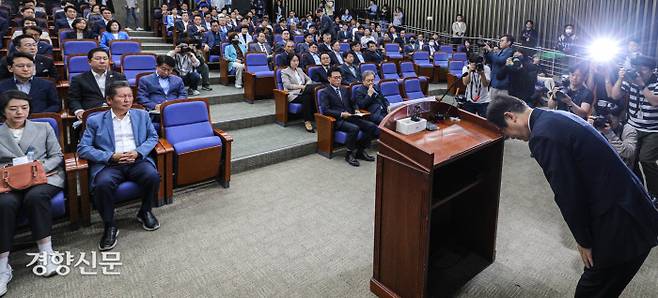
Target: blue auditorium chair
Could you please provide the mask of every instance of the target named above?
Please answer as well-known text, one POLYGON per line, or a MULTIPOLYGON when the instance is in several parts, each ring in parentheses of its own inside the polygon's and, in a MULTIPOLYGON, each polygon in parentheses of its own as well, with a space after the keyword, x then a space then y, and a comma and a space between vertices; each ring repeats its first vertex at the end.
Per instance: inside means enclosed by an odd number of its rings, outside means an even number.
POLYGON ((384 80, 396 80, 400 79, 400 76, 397 71, 397 67, 395 63, 390 62, 386 62, 381 64, 381 69, 382 73, 381 74, 381 78, 384 80))
POLYGON ((145 53, 140 53, 138 54, 124 54, 122 57, 121 67, 122 71, 121 71, 125 76, 131 87, 136 87, 136 78, 138 74, 146 72, 155 72, 157 64, 155 54, 145 53))
POLYGON ((66 69, 67 73, 67 77, 69 82, 71 81, 73 77, 83 73, 90 70, 91 68, 88 61, 86 54, 79 54, 73 55, 67 57, 66 69))
POLYGON ((372 63, 363 63, 359 65, 359 69, 362 75, 366 71, 371 71, 374 73, 375 79, 375 83, 378 83, 381 79, 378 72, 377 65, 372 63))
POLYGON ((422 88, 425 92, 426 93, 428 92, 429 84, 429 78, 425 76, 419 76, 416 72, 414 66, 412 62, 401 62, 400 65, 401 75, 402 79, 409 78, 419 78, 421 83, 422 88))
POLYGON ((110 49, 110 53, 112 61, 114 64, 114 68, 120 69, 122 64, 121 65, 122 55, 127 54, 140 53, 142 50, 140 42, 132 40, 113 40, 109 42, 110 49))
POLYGON ((384 46, 385 57, 390 61, 393 60, 400 60, 404 57, 403 56, 400 51, 400 45, 396 43, 386 43, 384 46))
POLYGON ((383 80, 379 82, 379 86, 383 96, 392 104, 402 102, 403 98, 400 92, 400 85, 398 80, 383 80))
POLYGON ((288 101, 288 91, 284 89, 281 77, 281 70, 277 69, 275 72, 275 87, 276 87, 273 91, 275 102, 275 113, 276 123, 285 127, 289 121, 288 120, 290 114, 297 115, 301 114, 302 110, 302 103, 293 103, 288 101))
POLYGON ((232 137, 221 130, 212 126, 207 99, 202 98, 182 99, 167 101, 161 106, 160 142, 165 149, 173 148, 173 163, 169 163, 169 169, 173 169, 173 186, 177 187, 205 181, 213 179, 219 182, 225 188, 229 188, 231 169, 231 153, 232 137))
POLYGON ((421 87, 421 84, 420 79, 416 78, 406 78, 403 82, 404 97, 408 100, 411 100, 426 97, 427 95, 423 91, 421 87))
POLYGON ((244 82, 244 92, 245 98, 249 103, 253 103, 254 100, 258 98, 271 98, 274 87, 274 71, 270 68, 266 53, 247 53, 245 59, 244 82))
POLYGON ((425 51, 418 51, 413 54, 412 59, 413 63, 416 73, 422 76, 428 77, 428 80, 433 81, 434 70, 434 66, 430 60, 430 56, 429 52, 425 51))

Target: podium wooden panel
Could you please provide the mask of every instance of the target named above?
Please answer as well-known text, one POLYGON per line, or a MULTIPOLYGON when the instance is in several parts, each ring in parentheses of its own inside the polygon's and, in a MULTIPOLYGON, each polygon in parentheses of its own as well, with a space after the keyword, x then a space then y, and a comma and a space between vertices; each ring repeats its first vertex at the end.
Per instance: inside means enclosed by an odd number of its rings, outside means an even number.
POLYGON ((497 129, 484 119, 446 104, 437 102, 425 102, 422 116, 438 124, 439 131, 423 131, 410 135, 403 135, 395 132, 395 120, 408 117, 407 107, 403 106, 392 112, 382 121, 377 167, 373 275, 370 284, 371 291, 380 297, 447 297, 494 261, 496 232, 503 152, 503 138, 497 129), (438 113, 461 117, 460 121, 442 120, 436 121, 438 113))

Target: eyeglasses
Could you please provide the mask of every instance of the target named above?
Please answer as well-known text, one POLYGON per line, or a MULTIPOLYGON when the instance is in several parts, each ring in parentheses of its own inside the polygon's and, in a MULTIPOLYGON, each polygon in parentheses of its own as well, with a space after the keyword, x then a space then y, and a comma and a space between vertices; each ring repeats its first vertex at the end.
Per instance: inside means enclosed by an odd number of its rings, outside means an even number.
POLYGON ((30 68, 34 67, 34 64, 30 63, 31 64, 15 64, 11 67, 18 68, 30 68))
POLYGON ((35 43, 26 43, 28 44, 23 44, 23 47, 37 47, 37 44, 35 43))

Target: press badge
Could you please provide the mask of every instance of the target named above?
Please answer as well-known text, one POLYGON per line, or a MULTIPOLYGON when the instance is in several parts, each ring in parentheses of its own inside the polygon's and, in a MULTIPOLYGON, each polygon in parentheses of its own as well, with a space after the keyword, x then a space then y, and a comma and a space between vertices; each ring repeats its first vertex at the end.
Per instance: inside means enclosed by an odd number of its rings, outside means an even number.
POLYGON ((12 165, 16 166, 17 165, 25 164, 30 162, 28 156, 23 156, 21 157, 17 157, 12 159, 12 165))

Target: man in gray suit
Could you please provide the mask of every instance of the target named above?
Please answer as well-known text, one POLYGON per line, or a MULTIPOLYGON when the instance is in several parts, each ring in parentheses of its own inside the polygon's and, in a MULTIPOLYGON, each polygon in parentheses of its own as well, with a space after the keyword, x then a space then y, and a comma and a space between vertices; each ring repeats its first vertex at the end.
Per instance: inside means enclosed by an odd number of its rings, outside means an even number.
POLYGON ((272 48, 268 42, 266 36, 264 32, 260 32, 257 36, 257 42, 255 43, 251 43, 248 48, 249 52, 265 53, 267 55, 268 61, 272 61, 274 50, 273 52, 272 48))

